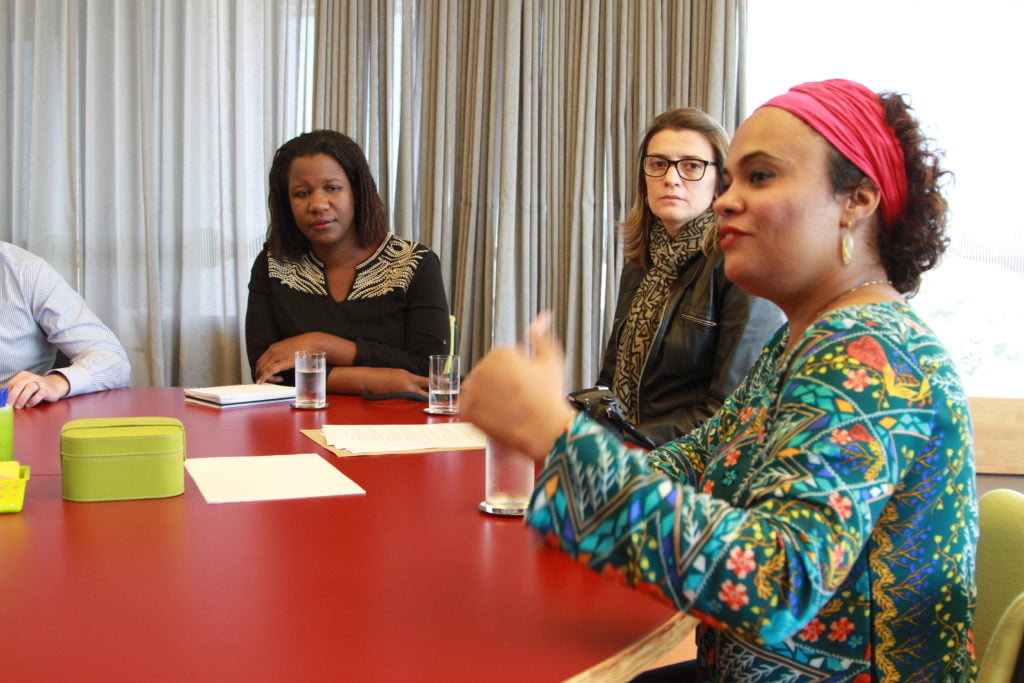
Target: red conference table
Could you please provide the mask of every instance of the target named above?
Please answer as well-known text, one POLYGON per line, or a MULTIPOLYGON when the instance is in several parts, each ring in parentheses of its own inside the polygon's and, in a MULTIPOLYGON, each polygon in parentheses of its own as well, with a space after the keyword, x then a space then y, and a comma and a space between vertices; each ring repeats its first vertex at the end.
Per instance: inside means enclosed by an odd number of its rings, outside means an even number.
POLYGON ((73 398, 15 414, 15 458, 33 468, 22 513, 0 515, 0 678, 11 681, 312 680, 563 680, 585 671, 583 679, 623 679, 676 643, 693 624, 664 605, 603 578, 548 547, 518 520, 488 517, 475 509, 484 488, 481 450, 337 458, 298 432, 328 424, 400 424, 452 419, 424 416, 421 403, 406 401, 367 402, 355 397, 332 396, 326 411, 296 411, 284 404, 220 410, 184 403, 181 388, 130 388, 73 398), (188 457, 317 452, 364 488, 367 495, 215 505, 207 504, 187 474, 185 495, 162 500, 74 503, 61 499, 59 428, 71 418, 130 415, 171 415, 185 423, 188 457))

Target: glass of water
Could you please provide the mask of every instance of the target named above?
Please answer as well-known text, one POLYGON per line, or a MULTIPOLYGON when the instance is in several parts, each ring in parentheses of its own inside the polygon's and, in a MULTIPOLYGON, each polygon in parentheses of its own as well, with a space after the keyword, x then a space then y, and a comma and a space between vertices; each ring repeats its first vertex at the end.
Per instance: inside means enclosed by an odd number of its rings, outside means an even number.
POLYGON ((326 407, 326 353, 319 351, 296 351, 295 356, 295 371, 296 393, 295 407, 303 409, 318 409, 326 407))
POLYGON ((535 463, 530 457, 516 450, 489 438, 486 444, 485 479, 485 500, 479 504, 479 509, 489 514, 501 516, 521 516, 525 514, 534 488, 535 478, 535 463))
POLYGON ((460 357, 456 355, 434 355, 429 357, 428 396, 428 406, 424 411, 430 414, 441 415, 448 415, 457 414, 459 410, 460 380, 460 357))

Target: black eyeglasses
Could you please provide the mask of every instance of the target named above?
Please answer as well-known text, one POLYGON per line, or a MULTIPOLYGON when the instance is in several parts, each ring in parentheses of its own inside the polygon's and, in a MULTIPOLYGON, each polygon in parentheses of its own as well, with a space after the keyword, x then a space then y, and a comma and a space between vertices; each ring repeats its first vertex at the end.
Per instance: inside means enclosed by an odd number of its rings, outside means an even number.
POLYGON ((674 160, 658 155, 644 155, 642 159, 642 166, 644 174, 651 177, 661 177, 665 175, 671 166, 675 166, 677 172, 683 180, 694 181, 701 180, 704 176, 708 165, 715 166, 716 162, 693 158, 686 158, 674 160))

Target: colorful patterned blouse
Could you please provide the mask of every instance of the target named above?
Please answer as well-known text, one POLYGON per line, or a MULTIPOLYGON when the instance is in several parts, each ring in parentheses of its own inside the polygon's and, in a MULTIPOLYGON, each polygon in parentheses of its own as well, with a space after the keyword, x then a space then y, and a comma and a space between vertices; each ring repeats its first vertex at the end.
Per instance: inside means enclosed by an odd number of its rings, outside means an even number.
POLYGON ((967 402, 956 371, 944 348, 910 308, 900 302, 844 306, 810 326, 791 355, 785 353, 789 327, 783 327, 762 353, 748 376, 712 419, 685 437, 646 454, 623 447, 594 423, 579 415, 552 448, 534 494, 527 522, 582 563, 686 610, 703 620, 696 636, 703 679, 721 681, 936 681, 973 680, 976 670, 971 637, 977 516, 972 438, 967 402))

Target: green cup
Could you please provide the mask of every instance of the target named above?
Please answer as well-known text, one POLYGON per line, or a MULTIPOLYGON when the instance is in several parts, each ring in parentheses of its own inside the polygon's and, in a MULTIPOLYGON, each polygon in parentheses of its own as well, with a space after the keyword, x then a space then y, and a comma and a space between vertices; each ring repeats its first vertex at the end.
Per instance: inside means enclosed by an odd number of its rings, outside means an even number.
POLYGON ((4 461, 13 460, 13 409, 10 405, 6 405, 0 408, 0 461, 4 461))

